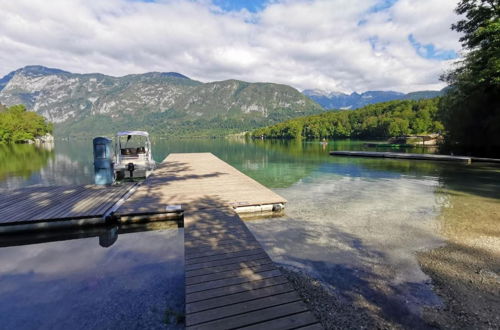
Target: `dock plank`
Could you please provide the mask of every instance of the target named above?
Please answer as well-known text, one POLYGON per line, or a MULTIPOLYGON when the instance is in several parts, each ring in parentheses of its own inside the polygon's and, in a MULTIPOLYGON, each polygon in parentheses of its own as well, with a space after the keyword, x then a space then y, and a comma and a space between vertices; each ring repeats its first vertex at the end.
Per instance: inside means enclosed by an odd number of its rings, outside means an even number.
MULTIPOLYGON (((298 301, 289 303, 271 307, 233 316, 223 318, 213 321, 190 326, 186 326, 186 329, 193 330, 218 329, 231 329, 244 327, 286 316, 290 316, 294 319, 293 315, 296 314, 309 311, 306 306, 302 301, 298 301)), ((261 330, 266 328, 260 327, 261 330)), ((291 330, 294 327, 290 327, 291 330)))
POLYGON ((253 242, 252 243, 242 242, 237 243, 233 241, 233 244, 226 245, 214 247, 208 246, 199 247, 195 248, 186 248, 186 253, 188 253, 190 257, 194 255, 203 256, 207 256, 219 254, 223 254, 231 252, 236 252, 238 251, 247 250, 255 248, 260 247, 259 245, 253 242))
POLYGON ((264 253, 263 257, 255 259, 242 261, 241 262, 233 263, 216 267, 196 269, 194 270, 185 270, 186 278, 204 275, 213 274, 230 270, 237 270, 249 268, 259 265, 263 265, 265 264, 272 263, 272 260, 264 253))
POLYGON ((254 267, 248 268, 240 268, 235 270, 231 270, 215 273, 205 275, 197 276, 186 277, 185 285, 197 284, 210 281, 219 280, 227 278, 235 277, 244 275, 245 276, 250 276, 254 274, 258 274, 263 272, 273 270, 277 268, 271 263, 267 263, 269 264, 258 265, 254 267))
POLYGON ((245 262, 263 258, 267 257, 267 255, 263 250, 260 253, 247 255, 233 258, 229 258, 220 260, 205 262, 200 263, 192 265, 186 265, 185 267, 186 271, 190 271, 194 270, 214 267, 245 262))
POLYGON ((204 291, 233 285, 271 278, 281 276, 281 272, 276 269, 265 271, 260 273, 242 274, 238 276, 235 276, 218 280, 213 280, 201 283, 196 284, 186 285, 186 293, 192 293, 204 291))
POLYGON ((290 284, 286 283, 268 287, 262 288, 224 296, 214 298, 196 302, 186 304, 186 313, 190 314, 224 306, 271 296, 275 295, 294 291, 290 284))
POLYGON ((293 302, 300 301, 299 297, 294 291, 280 294, 244 302, 229 304, 225 306, 212 309, 201 312, 191 313, 187 321, 186 326, 189 326, 207 322, 227 317, 250 312, 261 309, 293 302))
POLYGON ((289 316, 288 316, 245 327, 239 329, 251 330, 270 329, 276 330, 299 329, 307 328, 305 329, 323 329, 317 321, 311 312, 307 311, 289 316))
POLYGON ((215 261, 221 260, 225 260, 242 257, 243 256, 253 255, 263 253, 265 253, 263 249, 259 245, 259 247, 251 249, 243 250, 244 251, 231 252, 213 255, 207 256, 203 256, 199 257, 197 253, 194 257, 190 255, 186 260, 185 265, 196 265, 201 263, 206 264, 215 261))

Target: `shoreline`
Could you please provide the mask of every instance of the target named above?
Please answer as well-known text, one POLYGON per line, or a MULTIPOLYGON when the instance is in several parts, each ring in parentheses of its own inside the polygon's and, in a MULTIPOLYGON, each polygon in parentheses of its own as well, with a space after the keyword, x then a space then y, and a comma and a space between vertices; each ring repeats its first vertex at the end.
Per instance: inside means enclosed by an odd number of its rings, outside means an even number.
POLYGON ((424 317, 436 326, 443 329, 496 329, 500 328, 500 261, 500 204, 499 200, 487 194, 479 195, 456 190, 444 190, 449 202, 443 209, 440 219, 442 235, 447 239, 446 245, 429 251, 424 251, 417 254, 417 258, 422 269, 432 280, 433 289, 440 297, 444 303, 441 308, 424 309, 424 317))
POLYGON ((377 310, 374 310, 371 306, 365 305, 362 302, 353 304, 349 302, 333 287, 307 274, 304 271, 291 266, 279 265, 278 267, 285 277, 288 279, 292 286, 316 317, 325 329, 405 329, 398 324, 385 319, 379 315, 377 310))
MULTIPOLYGON (((441 301, 438 305, 423 305, 421 309, 414 311, 414 315, 400 315, 406 322, 401 322, 382 312, 385 306, 369 304, 359 294, 356 300, 345 298, 340 290, 311 276, 305 270, 281 264, 280 269, 326 329, 366 328, 391 329, 500 329, 500 242, 500 201, 496 198, 483 195, 466 193, 462 191, 445 189, 440 192, 447 196, 447 201, 438 220, 440 224, 440 234, 446 239, 445 244, 429 250, 417 252, 416 257, 421 269, 430 279, 428 284, 441 301)), ((357 283, 351 283, 354 293, 357 283)), ((381 290, 381 294, 390 294, 381 290)))

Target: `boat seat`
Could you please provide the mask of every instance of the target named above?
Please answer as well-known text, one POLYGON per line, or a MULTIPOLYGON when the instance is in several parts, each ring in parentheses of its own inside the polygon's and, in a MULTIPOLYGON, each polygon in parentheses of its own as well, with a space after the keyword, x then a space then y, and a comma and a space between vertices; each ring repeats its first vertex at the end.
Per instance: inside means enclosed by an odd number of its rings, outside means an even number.
POLYGON ((127 156, 131 155, 129 156, 137 155, 137 148, 122 148, 121 151, 121 155, 127 156))
POLYGON ((144 154, 146 153, 145 148, 146 147, 138 147, 136 151, 137 154, 144 154))

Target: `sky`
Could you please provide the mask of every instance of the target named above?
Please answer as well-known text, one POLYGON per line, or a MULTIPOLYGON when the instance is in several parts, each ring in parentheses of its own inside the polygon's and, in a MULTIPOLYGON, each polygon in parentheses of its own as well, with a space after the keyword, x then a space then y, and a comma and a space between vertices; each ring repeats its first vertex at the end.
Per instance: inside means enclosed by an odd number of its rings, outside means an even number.
POLYGON ((203 82, 233 79, 255 82, 272 82, 290 85, 300 90, 309 89, 344 92, 375 90, 393 90, 405 92, 442 89, 445 85, 439 79, 440 75, 451 68, 460 58, 461 49, 458 34, 449 28, 458 18, 453 11, 459 0, 194 0, 0 0, 0 76, 27 65, 42 65, 78 73, 97 72, 115 76, 153 71, 178 72, 203 82))

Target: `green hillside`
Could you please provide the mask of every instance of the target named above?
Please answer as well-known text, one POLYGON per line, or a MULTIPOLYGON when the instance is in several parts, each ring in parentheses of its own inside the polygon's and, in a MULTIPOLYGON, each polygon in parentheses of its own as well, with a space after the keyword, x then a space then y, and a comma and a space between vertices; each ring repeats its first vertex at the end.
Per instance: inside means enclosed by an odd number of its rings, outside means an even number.
POLYGON ((396 136, 440 132, 443 128, 437 117, 439 98, 421 100, 399 100, 369 105, 356 110, 331 111, 321 114, 292 119, 278 124, 255 130, 250 134, 254 137, 281 138, 294 138, 301 137, 314 139, 315 138, 384 138, 396 136))

